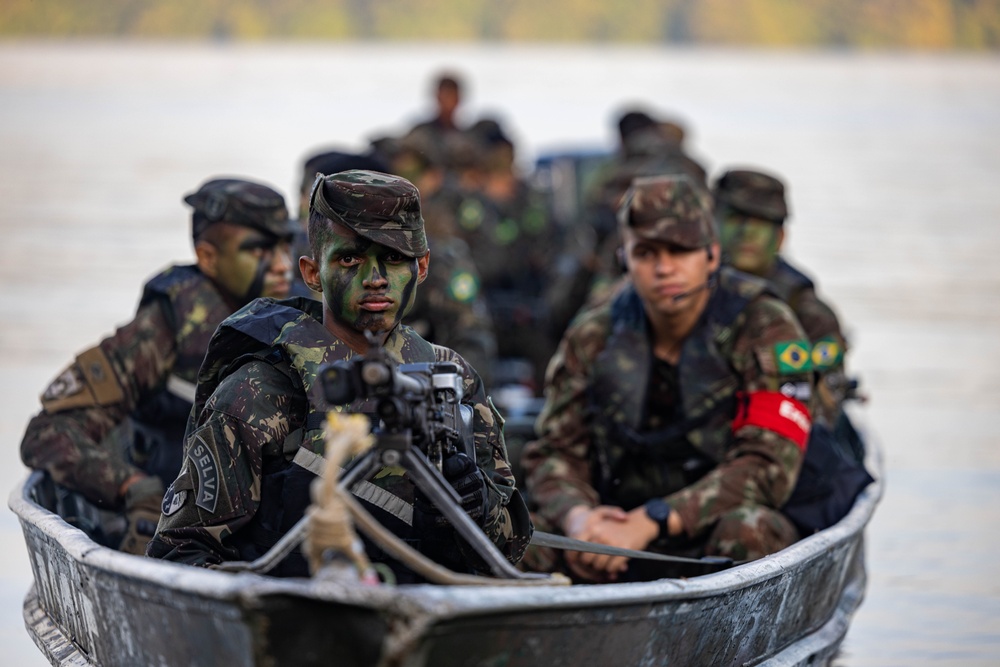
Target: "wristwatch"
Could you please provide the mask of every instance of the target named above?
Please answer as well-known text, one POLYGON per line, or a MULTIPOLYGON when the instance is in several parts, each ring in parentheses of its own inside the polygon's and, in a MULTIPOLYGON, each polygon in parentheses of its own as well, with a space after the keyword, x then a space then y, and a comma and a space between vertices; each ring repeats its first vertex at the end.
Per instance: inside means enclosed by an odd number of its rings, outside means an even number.
POLYGON ((668 520, 671 512, 671 508, 669 504, 661 498, 653 498, 643 505, 648 517, 658 524, 659 528, 659 533, 657 539, 662 539, 669 536, 668 520))

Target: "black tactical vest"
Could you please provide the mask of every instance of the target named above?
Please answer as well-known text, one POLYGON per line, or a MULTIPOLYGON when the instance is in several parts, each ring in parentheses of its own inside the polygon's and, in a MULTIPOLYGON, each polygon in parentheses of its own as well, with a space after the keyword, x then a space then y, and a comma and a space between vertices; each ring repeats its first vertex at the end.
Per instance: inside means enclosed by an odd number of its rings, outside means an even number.
POLYGON ((163 390, 141 403, 130 416, 131 433, 127 448, 134 463, 146 472, 158 476, 166 486, 176 478, 182 461, 185 428, 191 410, 196 378, 210 340, 217 326, 231 313, 231 309, 208 278, 194 265, 173 266, 154 277, 145 284, 139 306, 143 307, 157 301, 161 303, 174 336, 177 356, 171 374, 163 390))
MULTIPOLYGON (((213 340, 200 375, 193 419, 199 413, 221 380, 244 364, 255 360, 267 363, 286 376, 304 400, 301 414, 292 416, 291 430, 283 446, 283 458, 264 458, 259 507, 248 526, 229 539, 245 560, 253 560, 264 554, 301 519, 310 503, 310 485, 325 465, 323 427, 327 407, 317 380, 319 368, 327 362, 354 355, 342 342, 335 357, 327 354, 336 341, 322 323, 322 303, 308 298, 294 298, 285 300, 257 299, 222 324, 213 340)), ((363 480, 351 490, 373 515, 396 535, 411 542, 412 497, 403 498, 363 480)), ((435 361, 434 347, 405 326, 400 326, 392 336, 401 353, 400 363, 435 361)), ((309 576, 308 567, 301 550, 297 549, 270 573, 279 576, 309 576)), ((349 412, 374 413, 374 402, 357 401, 348 407, 349 412)), ((369 543, 368 552, 373 559, 386 560, 369 543)))
POLYGON ((778 256, 774 267, 767 279, 776 296, 789 305, 795 312, 799 295, 805 290, 815 288, 814 282, 806 275, 786 262, 782 257, 778 256))
POLYGON ((646 410, 652 349, 645 312, 640 298, 631 286, 616 297, 611 306, 610 334, 605 347, 596 358, 590 397, 590 409, 593 420, 592 452, 596 487, 604 503, 632 509, 652 497, 662 497, 689 485, 720 463, 733 441, 731 423, 736 413, 736 393, 740 386, 739 376, 729 362, 740 315, 751 301, 767 290, 764 281, 723 267, 706 308, 694 330, 684 342, 678 364, 680 420, 660 431, 640 433, 646 410))

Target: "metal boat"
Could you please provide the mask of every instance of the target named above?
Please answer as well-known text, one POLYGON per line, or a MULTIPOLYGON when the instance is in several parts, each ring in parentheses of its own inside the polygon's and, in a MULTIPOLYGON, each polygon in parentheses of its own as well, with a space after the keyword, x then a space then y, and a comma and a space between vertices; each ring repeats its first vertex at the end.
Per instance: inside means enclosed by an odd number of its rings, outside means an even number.
MULTIPOLYGON (((558 586, 351 585, 319 579, 283 579, 245 572, 233 574, 131 556, 100 545, 45 505, 44 476, 35 472, 13 492, 8 503, 22 524, 35 581, 24 601, 24 620, 36 644, 55 666, 200 665, 336 665, 342 667, 656 665, 794 666, 827 664, 838 649, 865 589, 864 531, 882 495, 881 461, 868 463, 876 478, 857 498, 851 511, 840 522, 773 555, 712 574, 640 583, 558 586)), ((870 448, 869 459, 877 459, 878 451, 870 448)))

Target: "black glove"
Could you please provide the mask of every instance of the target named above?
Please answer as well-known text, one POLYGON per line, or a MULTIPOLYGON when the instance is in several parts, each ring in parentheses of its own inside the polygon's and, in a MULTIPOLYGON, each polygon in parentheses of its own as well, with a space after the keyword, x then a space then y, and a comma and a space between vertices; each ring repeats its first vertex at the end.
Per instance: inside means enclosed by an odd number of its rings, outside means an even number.
MULTIPOLYGON (((476 524, 482 526, 485 518, 488 500, 487 485, 482 472, 474 461, 462 452, 456 452, 444 457, 442 464, 442 473, 448 483, 455 489, 461 500, 461 507, 472 519, 476 524)), ((422 514, 424 519, 430 520, 434 525, 445 526, 450 525, 440 511, 421 490, 418 486, 415 491, 415 512, 422 514)))
POLYGON ((146 477, 130 485, 127 489, 125 495, 125 513, 128 524, 126 532, 119 546, 120 551, 137 555, 145 555, 145 548, 156 530, 161 511, 161 505, 164 492, 163 485, 157 477, 146 477))

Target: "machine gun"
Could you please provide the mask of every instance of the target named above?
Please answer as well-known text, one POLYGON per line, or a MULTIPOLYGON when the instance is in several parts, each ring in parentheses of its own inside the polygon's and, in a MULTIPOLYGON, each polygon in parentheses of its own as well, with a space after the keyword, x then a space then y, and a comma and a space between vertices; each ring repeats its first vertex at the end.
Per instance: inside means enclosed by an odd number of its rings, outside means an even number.
POLYGON ((400 466, 406 469, 411 479, 458 533, 485 562, 494 576, 509 579, 535 579, 540 575, 520 572, 509 563, 483 531, 461 508, 461 499, 441 473, 443 458, 457 450, 476 460, 473 436, 471 407, 460 403, 463 396, 463 380, 456 363, 436 362, 396 365, 388 356, 383 348, 370 339, 369 351, 362 356, 328 365, 319 371, 325 399, 332 405, 347 405, 358 400, 373 400, 378 422, 373 430, 375 445, 342 474, 339 485, 348 490, 384 466, 400 466))
MULTIPOLYGON (((380 421, 377 432, 383 444, 400 439, 408 446, 416 446, 439 471, 445 453, 457 448, 475 461, 475 451, 472 436, 472 407, 460 403, 463 396, 462 377, 456 364, 449 362, 423 362, 396 366, 381 347, 373 346, 366 355, 349 360, 335 362, 321 369, 320 376, 325 398, 331 405, 347 405, 357 400, 374 400, 375 414, 380 421)), ((389 466, 397 463, 382 462, 389 466)))

